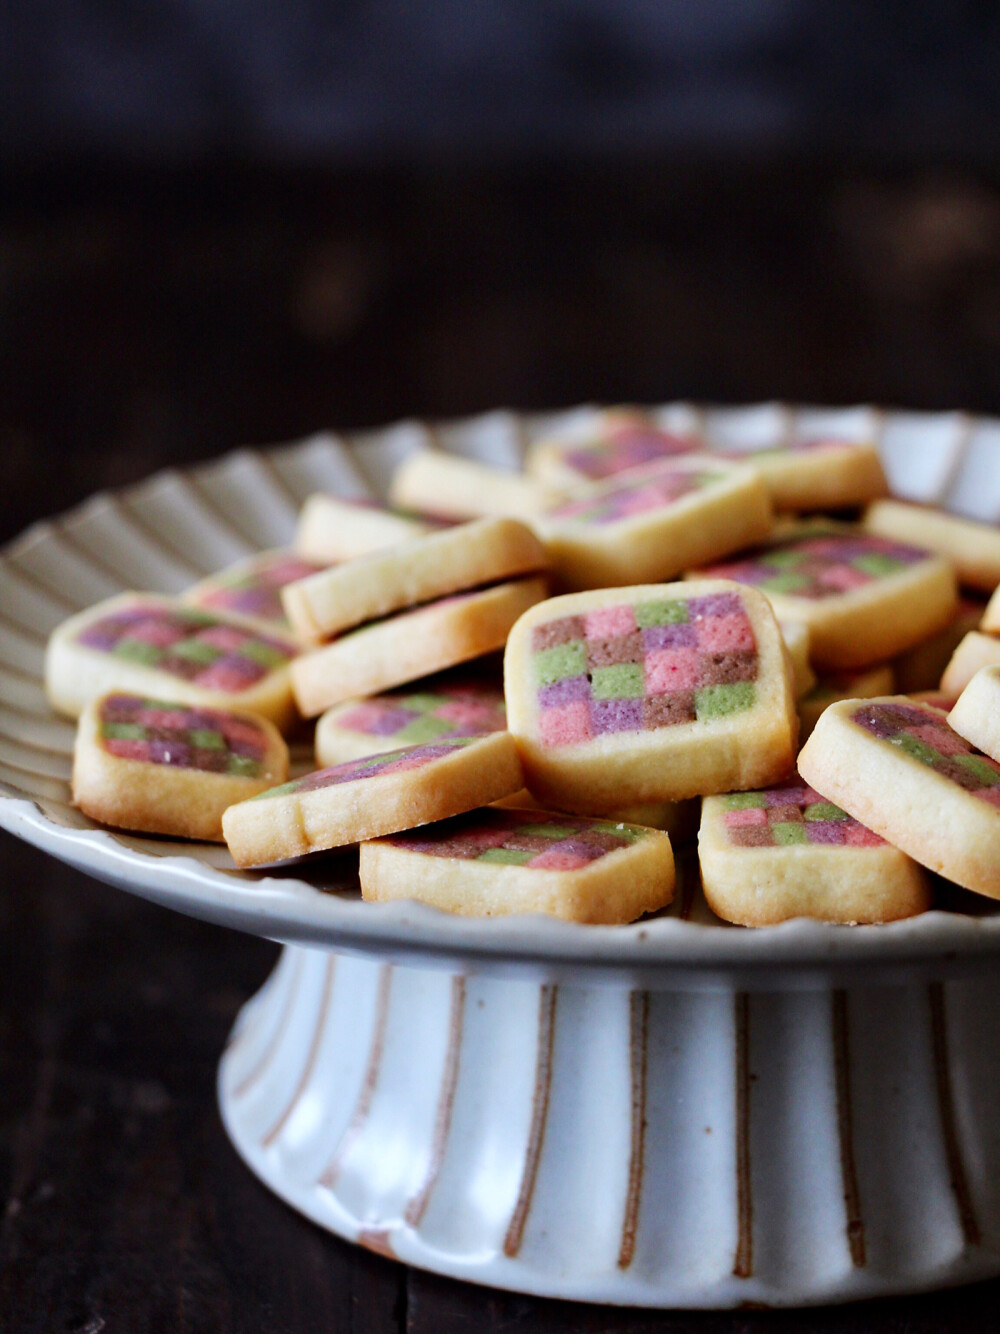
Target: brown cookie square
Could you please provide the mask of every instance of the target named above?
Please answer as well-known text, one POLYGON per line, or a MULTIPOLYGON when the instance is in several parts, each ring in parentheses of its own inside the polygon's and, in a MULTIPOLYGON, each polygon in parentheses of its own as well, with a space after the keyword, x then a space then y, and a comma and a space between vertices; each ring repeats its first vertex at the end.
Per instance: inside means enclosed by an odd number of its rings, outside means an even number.
POLYGON ((696 717, 695 696, 694 691, 679 691, 666 694, 650 696, 642 701, 642 721, 644 729, 651 730, 673 725, 694 721, 696 717))

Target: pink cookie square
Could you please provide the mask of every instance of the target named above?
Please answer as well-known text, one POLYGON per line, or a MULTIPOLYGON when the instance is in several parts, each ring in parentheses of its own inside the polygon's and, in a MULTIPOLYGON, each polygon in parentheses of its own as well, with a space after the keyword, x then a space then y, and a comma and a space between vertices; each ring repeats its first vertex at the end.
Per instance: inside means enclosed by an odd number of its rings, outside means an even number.
POLYGON ((480 703, 453 701, 444 704, 437 708, 435 715, 441 719, 460 724, 485 724, 491 719, 493 712, 489 707, 480 703))
POLYGON ((220 625, 209 627, 200 632, 199 639, 206 644, 224 651, 240 650, 247 641, 247 632, 228 626, 220 625))
POLYGON ((585 633, 588 639, 603 639, 632 633, 637 629, 632 606, 614 606, 591 611, 585 615, 585 633))
POLYGON ((104 742, 105 748, 116 757, 146 762, 150 762, 150 753, 148 741, 138 739, 112 738, 104 742))
POLYGON ((539 730, 544 743, 550 745, 566 745, 589 740, 591 735, 589 704, 584 699, 554 708, 542 710, 539 717, 539 730))
POLYGON ((697 686, 700 678, 700 654, 698 649, 687 647, 679 647, 651 651, 645 658, 645 678, 646 694, 651 695, 693 689, 697 686))
POLYGON ((819 581, 825 587, 844 592, 848 592, 871 583, 871 576, 848 565, 834 565, 820 572, 819 581))
POLYGON ((719 617, 708 617, 698 622, 699 645, 705 652, 724 652, 753 651, 756 647, 752 627, 747 617, 741 613, 719 617))
POLYGON ((366 704, 359 704, 345 713, 339 720, 339 726, 348 729, 369 732, 374 731, 378 723, 385 714, 386 710, 376 705, 366 704))
POLYGON ((561 871, 575 870, 589 865, 590 861, 586 858, 572 852, 555 849, 551 849, 533 858, 529 864, 532 869, 543 869, 561 871))
POLYGON ((724 822, 727 828, 742 827, 757 825, 764 825, 768 823, 767 811, 760 807, 747 808, 728 811, 724 813, 724 822))
POLYGON ((169 647, 183 637, 185 632, 174 623, 155 616, 149 616, 128 627, 126 636, 156 647, 169 647))
POLYGON ((856 847, 872 847, 881 845, 884 841, 880 836, 857 822, 845 822, 844 835, 844 843, 849 846, 856 847))
POLYGON ((933 749, 944 755, 949 756, 967 754, 969 750, 968 743, 949 728, 931 724, 908 729, 908 734, 924 742, 933 749))
POLYGON ((135 721, 143 726, 167 729, 186 729, 189 725, 189 717, 186 711, 161 708, 148 708, 140 710, 137 714, 135 721))
POLYGON ((999 808, 1000 808, 1000 784, 978 790, 975 794, 977 797, 999 808))

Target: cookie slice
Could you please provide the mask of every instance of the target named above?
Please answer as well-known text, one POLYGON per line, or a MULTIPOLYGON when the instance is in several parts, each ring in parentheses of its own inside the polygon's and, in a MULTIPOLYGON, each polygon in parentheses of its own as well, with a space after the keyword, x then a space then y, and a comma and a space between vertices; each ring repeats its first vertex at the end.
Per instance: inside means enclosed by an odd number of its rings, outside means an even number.
POLYGON ((318 643, 362 623, 456 592, 543 569, 547 565, 546 551, 531 529, 511 518, 487 518, 438 531, 343 563, 285 586, 281 595, 286 613, 297 634, 306 642, 318 643))
POLYGON ((851 699, 872 698, 892 693, 895 689, 893 670, 890 664, 882 664, 860 672, 832 673, 823 675, 810 692, 798 700, 798 712, 800 723, 800 745, 804 744, 824 710, 837 701, 851 699))
POLYGON ((455 738, 430 745, 404 748, 324 769, 232 806, 223 815, 222 828, 232 856, 239 866, 263 865, 400 831, 463 812, 511 793, 524 784, 513 738, 503 731, 484 736, 455 738))
POLYGON ((866 701, 845 701, 828 707, 799 756, 799 772, 812 787, 917 861, 972 891, 1000 899, 1000 764, 978 751, 948 725, 946 714, 901 695, 866 701))
POLYGON ((994 760, 1000 760, 1000 666, 984 667, 976 673, 955 704, 948 716, 948 724, 962 737, 994 760))
POLYGON ((525 474, 492 467, 478 461, 450 454, 438 449, 422 448, 413 452, 399 465, 392 478, 389 493, 390 505, 406 510, 426 511, 440 516, 455 519, 469 519, 481 516, 502 516, 525 517, 538 513, 558 500, 563 491, 525 474))
POLYGON ((826 438, 813 438, 751 448, 724 448, 713 443, 709 447, 712 453, 751 464, 761 475, 775 509, 780 512, 796 512, 843 509, 865 504, 888 493, 888 484, 877 448, 873 443, 826 438))
POLYGON ((471 680, 454 679, 441 682, 420 682, 417 689, 402 689, 348 702, 331 708, 318 720, 315 739, 316 759, 319 766, 328 766, 403 746, 430 743, 455 737, 478 735, 506 729, 506 713, 502 688, 471 680))
POLYGON ((954 652, 941 678, 940 688, 943 693, 957 697, 961 695, 973 678, 982 668, 1000 663, 1000 637, 976 631, 972 631, 966 634, 954 652))
POLYGON ((280 590, 287 584, 302 580, 323 570, 328 563, 307 559, 290 550, 275 549, 261 552, 199 582, 181 596, 181 601, 247 624, 265 633, 288 637, 293 633, 281 601, 280 590))
POLYGON ((668 801, 778 781, 791 769, 797 732, 791 667, 773 612, 761 594, 721 580, 591 591, 555 598, 531 609, 512 630, 505 655, 505 686, 509 729, 516 736, 530 790, 543 802, 569 810, 596 814, 637 802, 668 801))
POLYGON ((74 751, 72 786, 74 803, 91 818, 119 828, 209 841, 222 841, 221 814, 229 806, 286 781, 289 763, 287 747, 275 727, 258 715, 212 710, 125 693, 110 693, 90 702, 81 714, 74 751))
POLYGON ((349 500, 324 493, 315 493, 307 498, 300 512, 295 541, 296 549, 306 558, 329 564, 352 559, 429 533, 442 525, 427 517, 389 509, 372 502, 349 500))
POLYGON ((865 529, 896 541, 915 544, 942 555, 955 567, 960 583, 990 593, 1000 584, 1000 530, 996 526, 953 515, 936 508, 892 500, 879 500, 868 509, 862 522, 865 529))
POLYGON ((378 903, 412 898, 449 912, 475 916, 540 913, 582 923, 624 924, 671 902, 676 878, 670 838, 662 832, 628 824, 544 812, 484 809, 414 832, 362 844, 360 859, 362 897, 378 903))
POLYGON ((289 639, 261 633, 239 622, 185 604, 176 599, 144 593, 124 593, 83 611, 58 626, 50 638, 45 663, 45 688, 54 708, 76 718, 91 699, 113 690, 178 700, 185 704, 225 709, 245 709, 266 716, 283 731, 295 718, 288 667, 299 648, 289 639))
POLYGON ((627 473, 636 468, 663 461, 682 454, 705 449, 704 441, 696 434, 667 431, 638 412, 612 409, 601 414, 582 432, 567 436, 541 439, 534 443, 527 455, 526 466, 529 473, 552 485, 572 490, 584 484, 604 481, 627 473))
POLYGON ((727 578, 757 588, 768 597, 780 617, 800 620, 810 627, 812 660, 816 668, 835 671, 863 668, 896 655, 947 625, 956 612, 958 597, 954 573, 947 561, 926 551, 842 526, 807 526, 736 561, 718 564, 696 571, 693 577, 727 578))
MULTIPOLYGON (((635 803, 625 807, 609 809, 598 817, 609 821, 636 825, 668 832, 674 847, 693 842, 697 835, 700 812, 700 798, 692 798, 684 801, 668 802, 635 803)), ((492 803, 493 807, 506 809, 537 810, 547 809, 525 788, 511 796, 492 803)))
POLYGON ((568 590, 652 582, 677 576, 686 566, 712 559, 762 539, 770 532, 772 514, 766 491, 759 477, 751 470, 692 454, 630 471, 626 476, 589 490, 540 514, 533 522, 545 544, 557 581, 568 590))
POLYGON ((510 629, 521 614, 546 596, 546 582, 538 577, 505 583, 446 598, 365 626, 344 635, 325 646, 295 659, 292 678, 296 701, 305 717, 315 716, 335 704, 403 684, 504 647, 510 629))
POLYGON ((705 898, 714 912, 725 920, 747 926, 764 926, 803 916, 841 923, 880 923, 914 915, 931 907, 929 879, 914 861, 796 778, 771 789, 703 798, 699 853, 705 898))

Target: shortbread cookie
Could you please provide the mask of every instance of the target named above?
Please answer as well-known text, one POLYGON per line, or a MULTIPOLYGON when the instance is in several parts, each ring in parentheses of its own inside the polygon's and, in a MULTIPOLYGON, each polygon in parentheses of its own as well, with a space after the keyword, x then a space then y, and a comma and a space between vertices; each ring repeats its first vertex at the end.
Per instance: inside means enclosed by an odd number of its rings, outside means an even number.
POLYGON ((360 859, 361 890, 365 900, 384 902, 412 898, 449 912, 477 916, 541 913, 580 923, 622 924, 665 906, 672 900, 676 878, 670 838, 662 832, 628 824, 543 812, 521 812, 483 809, 409 834, 397 835, 362 844, 360 859))
POLYGON ((994 760, 1000 760, 1000 666, 984 667, 974 676, 957 701, 948 716, 948 724, 962 737, 994 760))
POLYGON ((1000 637, 971 630, 962 640, 956 649, 941 678, 940 688, 943 693, 959 698, 978 671, 984 667, 1000 664, 1000 637))
POLYGON ((596 486, 536 517, 532 523, 545 541, 555 576, 564 589, 582 589, 652 582, 675 577, 687 566, 714 558, 763 539, 771 529, 772 512, 765 488, 754 471, 692 454, 630 471, 627 476, 596 486))
POLYGON ((182 595, 182 601, 248 624, 266 633, 287 637, 293 632, 281 602, 280 590, 287 584, 304 579, 326 568, 328 563, 307 559, 291 551, 277 549, 261 552, 201 581, 182 595))
POLYGON ((822 438, 800 440, 753 449, 710 446, 711 452, 752 464, 761 474, 776 510, 796 512, 844 509, 865 504, 888 493, 888 485, 877 448, 872 443, 822 438))
POLYGON ((832 673, 823 675, 812 689, 798 701, 798 711, 800 723, 800 745, 804 744, 824 710, 832 704, 841 700, 872 698, 892 693, 895 689, 893 669, 890 664, 882 664, 859 672, 832 673))
POLYGON ((783 778, 792 765, 797 731, 791 668, 774 614, 761 594, 721 580, 590 591, 552 599, 526 613, 512 630, 505 655, 505 686, 509 729, 516 736, 530 790, 544 802, 569 810, 598 813, 639 802, 679 800, 704 793, 757 786, 783 778))
MULTIPOLYGON (((693 798, 682 801, 638 803, 604 812, 599 818, 656 829, 668 833, 674 846, 693 842, 697 836, 701 798, 693 798)), ((525 788, 516 793, 491 805, 496 808, 508 809, 539 810, 547 809, 525 788)))
POLYGON ((1000 898, 1000 764, 979 752, 953 730, 942 712, 899 695, 870 701, 846 701, 827 708, 799 757, 799 772, 812 787, 916 860, 963 886, 993 898, 1000 898))
MULTIPOLYGON (((893 659, 892 665, 896 683, 895 690, 899 693, 911 694, 936 688, 955 650, 966 634, 977 628, 983 615, 984 606, 981 600, 961 596, 955 616, 944 628, 893 659)), ((887 690, 879 690, 878 694, 891 693, 887 690)))
POLYGON ((324 493, 316 493, 307 498, 300 512, 295 541, 297 550, 305 557, 328 564, 355 558, 429 533, 442 525, 429 518, 383 507, 373 502, 349 500, 324 493))
POLYGON ((72 778, 73 800, 85 814, 103 823, 126 829, 204 840, 222 841, 221 817, 225 808, 285 781, 289 763, 287 747, 273 725, 257 715, 200 708, 123 693, 112 693, 91 701, 81 714, 75 746, 72 778))
POLYGON ((699 848, 703 890, 710 908, 724 920, 748 926, 765 926, 801 916, 842 923, 881 923, 926 912, 932 902, 927 876, 914 861, 796 778, 772 789, 703 798, 699 848))
POLYGON ((317 722, 315 742, 317 764, 325 767, 404 746, 431 743, 453 737, 472 736, 506 729, 506 713, 502 688, 471 680, 454 679, 442 682, 419 682, 416 689, 403 689, 348 702, 331 708, 317 722))
POLYGON ((1000 635, 1000 585, 991 597, 983 615, 980 627, 983 632, 1000 635))
POLYGON ((635 468, 663 461, 678 455, 705 448, 703 440, 696 435, 666 431, 638 413, 620 410, 609 410, 598 417, 585 433, 541 439, 534 443, 528 453, 525 466, 531 474, 548 483, 568 489, 578 489, 581 484, 599 482, 624 474, 635 468))
POLYGON ((530 529, 513 519, 498 517, 457 525, 346 562, 285 586, 281 595, 290 622, 304 641, 316 643, 363 623, 455 592, 544 569, 547 563, 545 548, 530 529))
POLYGON ((294 660, 292 680, 296 700, 305 717, 315 716, 337 703, 394 687, 504 647, 510 629, 522 613, 546 596, 545 579, 531 577, 444 599, 351 631, 327 645, 294 660))
POLYGON ((945 559, 915 548, 845 527, 823 526, 782 538, 737 561, 718 564, 695 572, 693 576, 725 578, 756 587, 769 598, 780 618, 798 619, 810 627, 812 661, 817 668, 836 671, 866 667, 894 656, 942 628, 954 616, 958 601, 954 571, 945 559))
POLYGON ((407 510, 426 511, 446 518, 467 519, 490 515, 526 517, 540 512, 558 501, 563 494, 561 489, 521 473, 491 467, 479 461, 450 454, 438 449, 425 448, 414 451, 399 466, 393 476, 389 492, 389 504, 407 510))
POLYGON ((282 730, 295 719, 288 666, 298 649, 291 640, 262 634, 230 619, 186 605, 175 599, 151 594, 124 593, 83 611, 60 625, 50 637, 45 668, 46 690, 54 708, 76 718, 91 699, 113 690, 167 698, 198 706, 246 709, 269 718, 282 730))
POLYGON ((513 740, 507 732, 497 732, 483 736, 451 739, 424 746, 409 747, 326 768, 229 807, 222 820, 225 839, 238 866, 263 865, 408 829, 464 812, 518 790, 524 781, 513 740))
POLYGON ((801 699, 817 686, 817 676, 811 665, 810 654, 811 635, 808 627, 802 622, 779 618, 779 625, 792 665, 796 698, 801 699))
POLYGON ((936 508, 892 500, 879 500, 868 508, 862 524, 869 531, 895 540, 914 544, 935 552, 948 559, 955 568, 960 582, 964 585, 990 593, 1000 584, 1000 527, 953 515, 936 508))

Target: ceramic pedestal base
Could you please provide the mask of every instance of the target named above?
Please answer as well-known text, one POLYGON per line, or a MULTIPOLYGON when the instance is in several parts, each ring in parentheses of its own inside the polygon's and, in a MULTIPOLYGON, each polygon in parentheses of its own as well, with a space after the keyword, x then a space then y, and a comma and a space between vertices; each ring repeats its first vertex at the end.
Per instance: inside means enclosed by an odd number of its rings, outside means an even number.
POLYGON ((325 1228, 419 1267, 502 1288, 583 1300, 666 1307, 806 1304, 915 1291, 1000 1274, 1000 1045, 996 1042, 1000 984, 982 980, 795 992, 642 991, 460 976, 287 946, 275 972, 240 1016, 220 1069, 220 1102, 227 1129, 245 1162, 279 1195, 325 1228))

